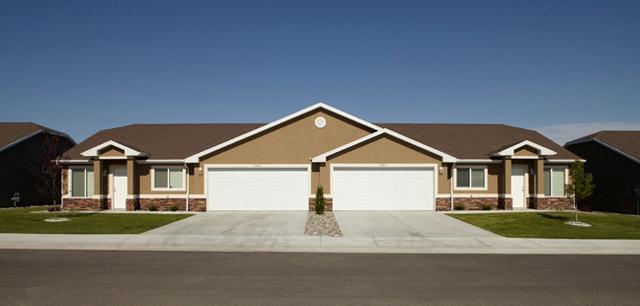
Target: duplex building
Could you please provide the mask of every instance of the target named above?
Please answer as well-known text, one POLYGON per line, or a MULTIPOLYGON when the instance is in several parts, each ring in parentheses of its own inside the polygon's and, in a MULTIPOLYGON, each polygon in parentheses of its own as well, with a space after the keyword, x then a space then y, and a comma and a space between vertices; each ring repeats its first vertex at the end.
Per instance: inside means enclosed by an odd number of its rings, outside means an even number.
POLYGON ((437 210, 495 208, 513 209, 536 208, 570 208, 574 205, 564 196, 564 188, 569 179, 568 166, 579 157, 535 131, 498 124, 381 124, 369 122, 325 104, 319 103, 266 124, 137 124, 100 131, 65 153, 63 208, 83 210, 112 209, 126 210, 156 208, 194 211, 217 210, 302 210, 313 209, 316 187, 323 187, 328 208, 335 210, 437 210))

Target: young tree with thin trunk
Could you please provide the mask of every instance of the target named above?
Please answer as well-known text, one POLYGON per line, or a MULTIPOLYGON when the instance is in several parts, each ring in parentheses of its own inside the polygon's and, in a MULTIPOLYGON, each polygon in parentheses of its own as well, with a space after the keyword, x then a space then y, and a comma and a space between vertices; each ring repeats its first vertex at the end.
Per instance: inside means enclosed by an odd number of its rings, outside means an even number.
POLYGON ((57 198, 60 191, 60 169, 55 162, 59 157, 59 153, 65 149, 64 145, 59 138, 53 135, 45 134, 41 146, 32 150, 32 161, 24 167, 29 171, 34 182, 35 190, 30 191, 38 194, 47 195, 55 211, 57 208, 57 198))
POLYGON ((569 170, 571 179, 566 188, 566 196, 573 200, 574 206, 576 210, 576 221, 578 221, 578 207, 577 203, 582 200, 592 195, 594 190, 595 185, 592 182, 592 176, 584 174, 584 163, 577 161, 571 165, 569 170))

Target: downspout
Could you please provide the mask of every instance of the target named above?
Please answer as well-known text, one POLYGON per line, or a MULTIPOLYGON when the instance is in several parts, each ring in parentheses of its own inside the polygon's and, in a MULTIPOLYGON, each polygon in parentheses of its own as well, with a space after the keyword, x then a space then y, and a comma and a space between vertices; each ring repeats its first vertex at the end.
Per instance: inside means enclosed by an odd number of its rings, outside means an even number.
POLYGON ((453 170, 455 166, 455 163, 452 163, 452 164, 449 170, 450 170, 451 175, 450 178, 450 211, 453 211, 454 209, 454 199, 453 195, 454 183, 453 184, 454 179, 454 175, 453 170))
POLYGON ((185 209, 188 213, 189 209, 189 197, 190 193, 189 182, 189 175, 190 177, 189 168, 187 163, 185 160, 184 164, 186 176, 186 196, 185 209))

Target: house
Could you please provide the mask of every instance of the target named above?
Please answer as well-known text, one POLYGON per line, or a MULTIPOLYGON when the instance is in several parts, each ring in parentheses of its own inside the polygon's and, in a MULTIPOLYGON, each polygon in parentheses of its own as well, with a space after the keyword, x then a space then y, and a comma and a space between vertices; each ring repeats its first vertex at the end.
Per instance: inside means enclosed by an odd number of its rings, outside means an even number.
POLYGON ((572 204, 564 195, 564 186, 568 179, 568 165, 576 160, 577 156, 535 131, 497 124, 374 124, 325 104, 318 103, 267 124, 136 124, 100 131, 65 153, 65 160, 63 208, 76 210, 157 208, 161 210, 174 209, 194 211, 217 210, 313 210, 316 187, 323 186, 328 210, 450 210, 456 208, 479 209, 483 206, 508 209, 539 208, 571 208, 572 204))
POLYGON ((640 189, 640 131, 602 131, 568 142, 565 147, 576 154, 586 159, 585 172, 591 174, 595 185, 594 194, 580 203, 581 207, 595 210, 639 214, 634 194, 634 189, 640 189))
POLYGON ((60 182, 55 167, 51 162, 49 162, 76 144, 70 136, 55 130, 30 122, 0 122, 0 177, 2 184, 0 184, 0 207, 14 206, 12 199, 15 193, 19 193, 20 199, 18 205, 51 204, 53 195, 60 204, 60 182))

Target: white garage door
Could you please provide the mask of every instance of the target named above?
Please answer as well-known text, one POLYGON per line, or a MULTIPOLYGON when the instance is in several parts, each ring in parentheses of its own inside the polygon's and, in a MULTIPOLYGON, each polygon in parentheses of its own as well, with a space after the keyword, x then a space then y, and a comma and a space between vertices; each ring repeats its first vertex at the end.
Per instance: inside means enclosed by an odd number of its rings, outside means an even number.
POLYGON ((333 198, 333 210, 434 210, 434 168, 422 167, 345 167, 335 166, 332 173, 331 193, 333 198))
POLYGON ((281 168, 209 168, 207 175, 207 210, 308 210, 308 198, 310 190, 310 179, 307 166, 294 168, 285 167, 281 168))

